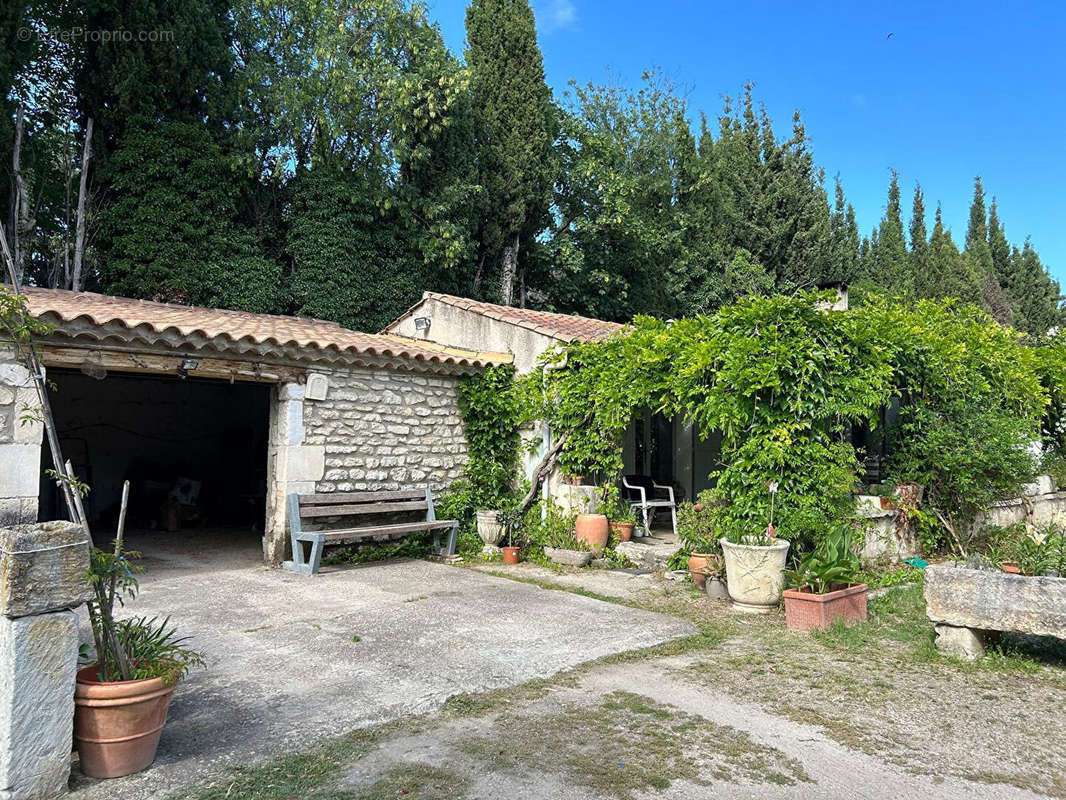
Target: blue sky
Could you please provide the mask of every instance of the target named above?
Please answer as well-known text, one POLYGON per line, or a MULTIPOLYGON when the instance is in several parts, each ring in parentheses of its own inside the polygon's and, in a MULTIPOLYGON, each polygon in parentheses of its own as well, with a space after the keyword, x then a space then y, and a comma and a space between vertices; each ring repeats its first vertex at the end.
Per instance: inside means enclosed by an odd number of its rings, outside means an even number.
MULTIPOLYGON (((988 194, 996 197, 1009 240, 1020 245, 1028 234, 1054 276, 1066 282, 1066 2, 844 2, 712 3, 665 0, 655 3, 620 0, 533 0, 548 82, 558 97, 570 81, 637 85, 643 69, 659 68, 683 90, 694 116, 701 108, 716 117, 725 94, 736 95, 747 80, 756 82, 756 98, 765 104, 780 134, 787 134, 793 109, 802 111, 817 161, 830 177, 838 172, 865 236, 881 217, 891 168, 900 172, 906 217, 915 182, 922 184, 931 225, 937 200, 958 244, 964 239, 974 175, 981 175, 988 194)), ((430 0, 431 13, 454 51, 464 49, 465 0, 430 0)))

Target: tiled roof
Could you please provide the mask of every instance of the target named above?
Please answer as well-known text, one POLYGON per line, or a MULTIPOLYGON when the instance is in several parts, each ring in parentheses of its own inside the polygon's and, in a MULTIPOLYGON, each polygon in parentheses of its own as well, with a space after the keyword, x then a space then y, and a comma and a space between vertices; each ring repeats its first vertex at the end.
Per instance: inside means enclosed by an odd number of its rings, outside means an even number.
MULTIPOLYGON (((606 339, 624 327, 620 324, 586 317, 505 306, 439 293, 426 291, 423 295, 423 301, 431 299, 494 319, 510 323, 564 341, 597 341, 606 339)), ((393 322, 385 330, 390 331, 397 322, 393 322)))
POLYGON ((221 350, 242 352, 253 351, 297 358, 334 360, 348 356, 366 356, 403 361, 478 367, 511 362, 510 354, 476 352, 395 336, 357 332, 329 321, 161 303, 90 293, 25 287, 24 291, 30 311, 38 318, 55 325, 57 332, 68 336, 176 347, 190 345, 196 348, 209 346, 221 350))

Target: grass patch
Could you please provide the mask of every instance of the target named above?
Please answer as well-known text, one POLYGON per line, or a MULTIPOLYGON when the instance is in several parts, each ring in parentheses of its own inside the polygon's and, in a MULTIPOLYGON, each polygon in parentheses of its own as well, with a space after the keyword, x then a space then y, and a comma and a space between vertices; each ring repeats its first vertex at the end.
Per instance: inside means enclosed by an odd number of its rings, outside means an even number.
POLYGON ((385 775, 365 790, 353 793, 346 793, 342 796, 354 800, 409 800, 414 797, 423 800, 452 800, 463 793, 469 785, 469 781, 466 777, 451 770, 420 764, 404 764, 395 766, 385 775))
POLYGON ((711 722, 630 692, 616 691, 604 697, 598 705, 565 705, 552 709, 525 707, 518 712, 499 715, 483 735, 465 737, 458 747, 475 761, 477 769, 522 774, 558 773, 569 784, 587 787, 598 795, 625 799, 648 789, 666 789, 677 779, 705 788, 721 781, 793 785, 809 779, 800 764, 776 750, 757 743, 741 731, 711 722))

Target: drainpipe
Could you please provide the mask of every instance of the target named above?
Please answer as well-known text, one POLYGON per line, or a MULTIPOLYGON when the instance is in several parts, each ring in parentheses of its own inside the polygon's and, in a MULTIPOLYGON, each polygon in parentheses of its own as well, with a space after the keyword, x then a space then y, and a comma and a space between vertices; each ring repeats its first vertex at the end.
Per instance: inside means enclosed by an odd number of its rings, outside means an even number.
MULTIPOLYGON (((543 521, 546 518, 547 512, 547 502, 550 497, 550 474, 545 476, 542 485, 542 498, 541 515, 543 521)), ((545 363, 542 368, 542 382, 547 380, 547 372, 561 369, 567 366, 568 354, 564 353, 564 356, 561 362, 553 364, 545 363)), ((552 446, 550 426, 546 420, 542 422, 542 440, 544 444, 544 453, 549 452, 552 446)))

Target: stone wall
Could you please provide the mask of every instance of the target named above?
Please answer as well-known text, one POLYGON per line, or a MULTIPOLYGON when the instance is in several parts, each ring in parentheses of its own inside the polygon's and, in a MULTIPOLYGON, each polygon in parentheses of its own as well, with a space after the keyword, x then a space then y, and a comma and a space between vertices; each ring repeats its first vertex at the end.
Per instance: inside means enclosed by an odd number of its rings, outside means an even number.
POLYGON ((43 427, 38 421, 28 421, 23 424, 27 411, 33 412, 39 407, 36 390, 28 372, 15 358, 13 349, 8 345, 0 344, 0 463, 3 467, 0 471, 0 526, 36 522, 37 514, 40 468, 40 451, 43 435, 43 427))
POLYGON ((466 460, 466 444, 457 397, 457 376, 423 375, 397 370, 354 369, 330 374, 327 399, 322 401, 304 400, 305 445, 324 447, 324 474, 315 484, 315 490, 321 492, 404 488, 429 483, 437 494, 460 476, 466 460))
POLYGON ((308 398, 307 386, 295 383, 278 386, 272 403, 268 475, 267 522, 263 557, 272 564, 285 559, 289 544, 286 504, 287 493, 336 492, 401 489, 429 484, 437 496, 460 476, 468 455, 457 396, 458 376, 414 373, 397 369, 352 368, 320 372, 328 381, 324 399, 308 398))

